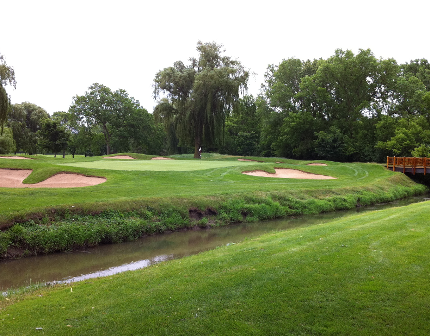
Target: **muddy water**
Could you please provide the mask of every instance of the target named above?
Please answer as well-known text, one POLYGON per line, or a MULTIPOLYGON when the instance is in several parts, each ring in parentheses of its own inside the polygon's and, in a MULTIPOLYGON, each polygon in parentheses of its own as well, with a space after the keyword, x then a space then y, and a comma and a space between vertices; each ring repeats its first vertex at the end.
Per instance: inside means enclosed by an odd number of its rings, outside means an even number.
MULTIPOLYGON (((0 291, 38 283, 66 281, 71 282, 102 276, 106 276, 125 271, 139 269, 166 260, 179 258, 214 248, 218 246, 236 243, 248 238, 255 237, 267 232, 285 230, 302 226, 321 224, 332 219, 355 214, 356 210, 300 217, 283 220, 268 221, 252 223, 246 223, 217 228, 203 229, 170 233, 142 238, 136 241, 119 244, 105 245, 71 253, 60 253, 42 256, 24 258, 17 260, 10 260, 0 261, 0 291)), ((403 205, 423 201, 424 197, 417 197, 406 200, 359 209, 358 211, 368 211, 403 205)))

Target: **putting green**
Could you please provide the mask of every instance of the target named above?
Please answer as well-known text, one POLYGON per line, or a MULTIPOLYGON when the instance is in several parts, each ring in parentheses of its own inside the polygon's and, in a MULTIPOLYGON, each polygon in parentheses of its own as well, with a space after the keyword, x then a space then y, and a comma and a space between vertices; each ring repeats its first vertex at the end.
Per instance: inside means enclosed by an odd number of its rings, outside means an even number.
POLYGON ((191 171, 209 169, 237 166, 246 166, 255 165, 255 162, 227 161, 215 161, 193 160, 133 160, 121 161, 102 160, 98 161, 69 163, 59 165, 88 168, 133 171, 191 171))

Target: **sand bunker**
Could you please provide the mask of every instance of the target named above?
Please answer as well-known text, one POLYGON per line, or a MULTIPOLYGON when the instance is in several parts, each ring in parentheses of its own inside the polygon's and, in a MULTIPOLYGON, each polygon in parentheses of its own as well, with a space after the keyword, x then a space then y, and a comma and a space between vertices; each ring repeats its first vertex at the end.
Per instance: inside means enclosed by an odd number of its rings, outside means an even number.
POLYGON ((116 156, 104 157, 104 159, 134 159, 133 157, 125 155, 120 155, 116 156))
POLYGON ((20 156, 0 156, 1 159, 26 159, 31 160, 31 158, 24 157, 20 156))
POLYGON ((301 171, 300 170, 290 169, 278 168, 280 169, 275 169, 276 173, 272 174, 273 173, 268 173, 264 171, 259 170, 247 172, 243 172, 243 174, 254 176, 266 177, 281 178, 307 179, 336 179, 336 178, 329 176, 314 174, 301 171))
POLYGON ((155 157, 151 158, 151 160, 174 160, 172 158, 160 157, 155 157))
POLYGON ((265 161, 260 161, 248 159, 238 159, 238 161, 253 162, 263 162, 265 161))
POLYGON ((30 170, 22 170, 0 169, 0 187, 13 188, 69 188, 91 186, 105 182, 106 178, 94 177, 90 177, 78 174, 64 173, 57 174, 37 184, 23 184, 22 181, 30 175, 32 171, 30 170))
POLYGON ((327 166, 327 164, 323 163, 310 163, 306 165, 310 166, 327 166))

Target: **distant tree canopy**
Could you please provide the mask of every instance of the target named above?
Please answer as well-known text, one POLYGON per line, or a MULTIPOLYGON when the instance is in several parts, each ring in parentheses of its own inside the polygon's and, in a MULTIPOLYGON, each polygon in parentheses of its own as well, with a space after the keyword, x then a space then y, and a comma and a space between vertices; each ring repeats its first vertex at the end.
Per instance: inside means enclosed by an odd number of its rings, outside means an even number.
POLYGON ((198 57, 190 59, 189 65, 179 61, 157 73, 154 79, 154 97, 158 100, 152 115, 141 107, 140 103, 123 90, 113 90, 96 82, 81 96, 75 96, 68 112, 55 112, 51 117, 43 108, 27 102, 11 105, 4 86, 16 84, 13 68, 7 66, 0 54, 0 127, 7 121, 3 136, 0 135, 0 151, 17 151, 34 154, 41 150, 55 152, 67 150, 71 154, 99 155, 121 152, 134 152, 160 155, 193 152, 198 159, 200 146, 205 151, 218 151, 225 154, 255 156, 278 156, 306 160, 323 159, 337 161, 385 161, 386 156, 430 156, 430 63, 425 59, 417 59, 401 65, 393 59, 377 59, 369 49, 356 53, 339 49, 329 59, 302 60, 291 58, 267 67, 260 94, 256 97, 245 95, 249 74, 240 62, 224 55, 221 44, 197 42, 198 57))
POLYGON ((430 118, 430 93, 427 86, 430 81, 430 68, 427 60, 416 60, 399 66, 394 59, 377 59, 370 50, 361 50, 355 56, 350 50, 344 51, 339 49, 327 60, 302 61, 297 59, 286 59, 278 65, 269 66, 265 76, 266 80, 258 105, 258 112, 262 117, 262 128, 260 142, 260 153, 304 159, 326 159, 340 161, 382 161, 384 156, 396 154, 411 155, 414 148, 429 148, 430 140, 426 134, 430 118), (406 139, 408 144, 400 145, 406 139))
POLYGON ((246 89, 249 75, 239 61, 234 60, 230 57, 222 55, 222 46, 215 43, 206 43, 198 42, 197 47, 199 59, 191 58, 190 65, 185 65, 182 61, 175 62, 173 66, 163 69, 156 74, 154 81, 154 98, 165 97, 160 100, 154 112, 159 120, 163 121, 165 125, 173 125, 174 131, 180 142, 194 147, 194 157, 199 158, 199 149, 202 145, 211 146, 215 144, 219 144, 223 134, 225 118, 235 103, 239 98, 240 92, 246 89))
POLYGON ((15 73, 13 68, 7 65, 4 59, 4 56, 0 54, 0 135, 4 134, 3 133, 4 125, 7 120, 7 116, 10 109, 10 100, 5 88, 6 85, 10 85, 16 87, 15 73))
POLYGON ((106 153, 110 155, 112 147, 117 151, 135 151, 148 153, 161 151, 163 146, 163 138, 164 134, 162 129, 155 125, 153 116, 140 106, 140 103, 132 97, 131 98, 125 90, 119 90, 113 91, 109 88, 101 84, 95 83, 89 89, 83 96, 75 96, 73 103, 69 109, 69 119, 72 135, 72 141, 79 142, 79 137, 81 141, 86 147, 88 151, 91 151, 90 147, 100 139, 98 135, 102 134, 106 148, 106 153))
POLYGON ((30 154, 37 154, 38 132, 41 129, 43 121, 50 118, 49 114, 42 108, 34 104, 25 101, 24 103, 12 105, 10 111, 8 118, 8 125, 12 131, 14 139, 16 143, 16 151, 23 152, 30 154))
POLYGON ((6 154, 11 153, 15 151, 16 147, 15 141, 14 141, 12 132, 9 128, 5 127, 2 135, 0 135, 0 154, 6 154))
POLYGON ((39 139, 39 146, 46 151, 54 153, 54 156, 61 151, 65 151, 69 138, 69 134, 66 130, 65 126, 61 125, 61 122, 57 120, 45 119, 42 124, 42 128, 38 131, 39 139))

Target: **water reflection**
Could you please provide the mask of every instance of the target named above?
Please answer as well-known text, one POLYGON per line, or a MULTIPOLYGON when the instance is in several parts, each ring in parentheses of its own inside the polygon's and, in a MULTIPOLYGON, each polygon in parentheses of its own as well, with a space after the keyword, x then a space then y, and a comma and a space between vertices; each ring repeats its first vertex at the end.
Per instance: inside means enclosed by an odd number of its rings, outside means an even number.
POLYGON ((36 283, 53 282, 73 282, 95 277, 106 276, 126 271, 139 269, 162 261, 179 258, 211 249, 219 246, 242 241, 247 238, 256 237, 264 233, 323 223, 333 219, 354 214, 358 211, 367 211, 408 204, 423 201, 423 196, 401 201, 354 210, 307 216, 279 220, 239 224, 216 228, 190 230, 145 237, 133 242, 119 244, 105 245, 71 253, 61 253, 11 260, 0 261, 0 290, 25 286, 36 283))

